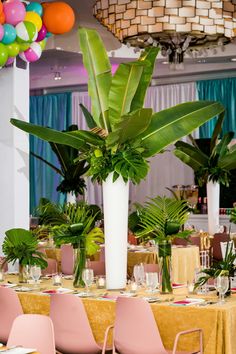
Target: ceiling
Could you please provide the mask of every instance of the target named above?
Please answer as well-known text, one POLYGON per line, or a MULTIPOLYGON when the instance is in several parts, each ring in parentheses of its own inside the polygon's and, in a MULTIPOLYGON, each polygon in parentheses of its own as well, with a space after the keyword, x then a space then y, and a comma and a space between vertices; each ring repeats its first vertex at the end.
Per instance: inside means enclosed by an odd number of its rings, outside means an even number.
MULTIPOLYGON (((40 60, 30 65, 31 81, 31 89, 59 86, 76 85, 86 84, 87 80, 87 76, 82 64, 82 58, 80 52, 77 34, 77 30, 79 26, 84 26, 97 29, 103 40, 113 65, 114 71, 120 61, 131 60, 138 55, 134 50, 123 45, 105 28, 92 16, 92 8, 95 0, 66 0, 66 2, 72 6, 76 15, 76 22, 74 28, 70 33, 63 35, 53 36, 48 39, 47 47, 40 60), (62 79, 55 81, 54 78, 55 72, 60 72, 62 79)), ((189 81, 191 77, 198 75, 201 78, 205 78, 207 72, 207 77, 211 77, 210 74, 214 77, 224 72, 223 76, 236 76, 236 62, 231 60, 236 56, 236 44, 232 43, 224 47, 224 52, 220 49, 207 51, 204 57, 192 58, 185 58, 184 70, 180 71, 170 71, 169 66, 165 64, 166 60, 161 55, 158 59, 154 74, 154 77, 158 78, 157 82, 162 82, 167 83, 186 78, 189 81)))

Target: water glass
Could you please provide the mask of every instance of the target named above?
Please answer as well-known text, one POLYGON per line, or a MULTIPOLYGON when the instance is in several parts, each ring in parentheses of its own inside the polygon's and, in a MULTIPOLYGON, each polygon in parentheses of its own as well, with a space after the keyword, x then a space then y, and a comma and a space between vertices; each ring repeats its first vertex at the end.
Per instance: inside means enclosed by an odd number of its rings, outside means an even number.
POLYGON ((82 274, 82 280, 83 280, 85 284, 87 296, 89 293, 89 289, 93 282, 94 278, 94 274, 93 269, 88 268, 84 268, 86 269, 83 269, 82 274))
POLYGON ((61 286, 62 284, 62 278, 61 274, 55 274, 56 275, 53 275, 52 279, 54 287, 55 286, 61 286))
POLYGON ((219 299, 218 304, 224 304, 225 302, 224 296, 227 291, 229 287, 229 280, 228 276, 218 276, 215 280, 215 287, 219 294, 219 299))
POLYGON ((143 264, 139 264, 135 265, 133 270, 133 274, 135 281, 138 285, 142 285, 145 281, 145 273, 143 264))
POLYGON ((36 286, 38 281, 41 275, 41 268, 39 266, 33 265, 35 266, 31 266, 30 270, 30 274, 32 278, 34 280, 35 288, 36 286))
POLYGON ((146 282, 147 292, 149 292, 154 293, 158 291, 156 289, 159 284, 158 277, 158 273, 156 272, 149 272, 147 273, 146 274, 146 282))

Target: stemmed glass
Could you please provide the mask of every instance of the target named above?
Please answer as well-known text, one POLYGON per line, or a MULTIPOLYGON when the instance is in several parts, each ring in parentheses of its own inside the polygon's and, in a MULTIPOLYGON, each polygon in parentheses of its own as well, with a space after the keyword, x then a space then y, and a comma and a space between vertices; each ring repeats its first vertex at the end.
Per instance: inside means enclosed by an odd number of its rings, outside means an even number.
POLYGON ((158 273, 156 272, 150 272, 146 273, 146 280, 147 292, 154 293, 158 291, 156 289, 159 283, 158 280, 158 273))
POLYGON ((82 278, 85 284, 86 288, 86 294, 88 297, 89 293, 89 288, 92 284, 94 279, 94 274, 93 269, 85 268, 84 270, 83 268, 82 274, 82 278))
POLYGON ((34 281, 34 285, 35 289, 37 287, 37 283, 41 275, 41 268, 38 266, 34 265, 32 266, 31 266, 30 270, 30 274, 32 278, 34 281))
POLYGON ((225 303, 224 296, 227 291, 229 287, 229 280, 228 276, 218 276, 215 280, 214 285, 215 283, 215 287, 219 294, 219 299, 218 304, 223 304, 225 303))
POLYGON ((143 284, 145 280, 145 274, 143 264, 137 264, 134 266, 133 273, 133 274, 135 281, 139 286, 143 284))

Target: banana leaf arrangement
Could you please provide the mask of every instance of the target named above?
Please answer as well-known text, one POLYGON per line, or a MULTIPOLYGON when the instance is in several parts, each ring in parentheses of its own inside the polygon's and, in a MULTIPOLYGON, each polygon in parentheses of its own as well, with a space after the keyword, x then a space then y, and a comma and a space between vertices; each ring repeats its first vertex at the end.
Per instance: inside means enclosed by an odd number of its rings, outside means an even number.
POLYGON ((136 184, 146 177, 149 169, 148 158, 162 151, 165 147, 186 135, 210 119, 224 111, 222 104, 217 102, 205 101, 187 102, 159 112, 154 112, 149 108, 143 108, 146 92, 150 84, 155 63, 159 48, 148 48, 144 50, 138 60, 120 64, 115 74, 112 76, 110 62, 105 48, 96 30, 81 27, 78 32, 83 61, 89 77, 88 90, 92 103, 92 109, 91 114, 86 107, 81 105, 84 114, 90 131, 78 130, 67 132, 62 132, 13 119, 10 120, 13 125, 44 140, 58 144, 67 145, 81 152, 80 160, 86 160, 90 166, 86 174, 92 176, 92 180, 100 182, 105 181, 109 174, 113 173, 114 182, 120 175, 126 183, 129 180, 136 184))
POLYGON ((222 112, 217 121, 210 142, 210 151, 208 155, 200 149, 193 137, 190 136, 191 144, 179 140, 175 145, 175 149, 174 151, 175 156, 194 170, 199 186, 201 186, 209 181, 218 182, 228 187, 229 185, 230 171, 236 168, 236 144, 230 147, 230 143, 234 137, 234 132, 229 132, 225 134, 220 141, 218 139, 221 132, 224 118, 224 112, 222 112))
MULTIPOLYGON (((78 150, 72 147, 66 145, 49 142, 52 150, 56 155, 61 168, 59 168, 37 154, 31 151, 31 155, 43 162, 51 168, 57 173, 61 175, 63 179, 59 185, 58 185, 56 190, 61 193, 66 194, 72 192, 77 196, 80 195, 84 195, 84 191, 86 187, 85 181, 81 176, 85 174, 88 169, 88 165, 86 165, 86 161, 78 161, 78 150)), ((78 125, 70 125, 66 131, 74 131, 78 130, 78 125)))

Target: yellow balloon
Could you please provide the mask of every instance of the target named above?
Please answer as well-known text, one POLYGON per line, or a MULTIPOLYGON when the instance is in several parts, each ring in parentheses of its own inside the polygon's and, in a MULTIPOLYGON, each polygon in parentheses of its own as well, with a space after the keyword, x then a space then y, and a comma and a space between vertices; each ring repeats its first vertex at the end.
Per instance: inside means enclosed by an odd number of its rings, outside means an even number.
POLYGON ((30 12, 26 12, 26 17, 25 15, 24 21, 32 22, 36 27, 39 32, 42 26, 42 20, 40 16, 36 13, 32 11, 28 11, 30 12))

